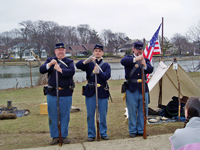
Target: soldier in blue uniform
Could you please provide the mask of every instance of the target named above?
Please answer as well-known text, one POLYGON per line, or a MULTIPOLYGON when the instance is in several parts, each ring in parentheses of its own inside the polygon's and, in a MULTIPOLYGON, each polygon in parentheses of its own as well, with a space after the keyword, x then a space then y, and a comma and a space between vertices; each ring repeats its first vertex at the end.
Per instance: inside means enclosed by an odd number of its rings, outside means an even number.
MULTIPOLYGON (((146 74, 149 74, 153 72, 153 68, 150 63, 149 59, 144 58, 142 54, 143 54, 143 43, 140 41, 138 41, 134 43, 133 51, 133 55, 128 55, 121 59, 121 64, 124 66, 125 70, 125 77, 126 81, 124 85, 125 85, 126 89, 126 105, 128 109, 129 121, 128 119, 129 133, 131 138, 136 137, 136 135, 143 135, 144 121, 143 111, 142 92, 142 83, 140 82, 142 78, 141 75, 141 68, 139 64, 136 63, 139 63, 144 66, 145 77, 146 79, 146 74)), ((146 111, 148 115, 148 101, 149 97, 148 92, 149 92, 147 84, 145 82, 145 88, 146 94, 145 92, 146 100, 146 111)))
POLYGON ((49 122, 50 136, 53 138, 51 142, 51 145, 57 144, 59 141, 58 136, 59 138, 59 133, 57 123, 57 105, 56 84, 56 69, 58 73, 59 97, 60 114, 61 126, 61 131, 62 139, 63 143, 67 144, 70 143, 69 139, 67 138, 68 134, 68 127, 70 119, 70 112, 72 103, 73 83, 73 76, 75 73, 75 69, 74 65, 73 60, 66 58, 65 55, 66 51, 65 46, 63 43, 59 43, 55 44, 55 57, 49 58, 46 61, 40 68, 40 73, 43 74, 48 73, 48 87, 46 91, 47 95, 48 113, 49 118, 49 122))
POLYGON ((98 101, 100 120, 99 128, 100 130, 100 134, 101 138, 105 140, 109 140, 109 138, 107 134, 107 122, 106 120, 107 116, 108 102, 109 96, 108 85, 107 80, 110 78, 111 74, 111 69, 109 64, 103 61, 103 46, 98 44, 96 44, 94 48, 92 59, 99 65, 101 69, 100 69, 96 66, 95 66, 94 62, 90 61, 89 63, 85 63, 85 61, 81 60, 76 65, 77 68, 83 70, 81 71, 86 71, 86 77, 88 81, 88 83, 85 87, 83 93, 84 96, 85 94, 85 99, 87 112, 87 116, 88 134, 88 141, 94 141, 95 139, 96 134, 95 127, 95 112, 96 106, 95 85, 95 77, 94 73, 98 74, 97 75, 97 83, 101 85, 98 89, 98 101))

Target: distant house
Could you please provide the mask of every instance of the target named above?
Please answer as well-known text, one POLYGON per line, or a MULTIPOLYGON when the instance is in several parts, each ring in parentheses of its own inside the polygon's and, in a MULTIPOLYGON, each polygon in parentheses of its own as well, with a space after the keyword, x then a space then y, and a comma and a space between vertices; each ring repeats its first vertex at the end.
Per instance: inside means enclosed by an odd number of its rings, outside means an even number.
MULTIPOLYGON (((24 43, 20 43, 12 47, 11 54, 12 52, 12 58, 17 59, 21 58, 20 57, 18 54, 18 53, 24 45, 24 43)), ((30 58, 28 57, 33 56, 31 52, 32 50, 37 56, 38 54, 38 50, 37 50, 34 48, 27 48, 27 49, 23 51, 22 58, 30 58)), ((47 58, 47 53, 45 49, 43 49, 41 53, 41 58, 47 58)))
POLYGON ((118 49, 118 52, 126 52, 127 50, 131 50, 133 47, 133 43, 131 44, 126 44, 122 46, 118 49))
POLYGON ((178 49, 175 45, 171 44, 170 43, 170 48, 165 51, 165 54, 178 54, 178 49))
POLYGON ((72 50, 70 48, 66 47, 65 50, 66 48, 66 52, 65 56, 68 57, 72 56, 72 50))
POLYGON ((86 49, 81 45, 71 45, 70 44, 69 49, 71 49, 74 55, 77 56, 81 54, 82 54, 86 53, 86 49))
POLYGON ((93 51, 94 47, 96 44, 83 44, 82 46, 87 50, 85 51, 89 50, 93 51))
MULTIPOLYGON (((133 49, 134 42, 138 41, 138 39, 135 39, 135 40, 129 40, 124 45, 121 45, 118 50, 117 50, 118 52, 126 52, 127 50, 132 50, 133 49)), ((140 40, 140 41, 143 41, 143 40, 140 40)), ((145 42, 147 42, 145 41, 145 42)), ((146 44, 146 43, 145 44, 146 44)))
POLYGON ((93 51, 95 44, 83 44, 81 45, 71 45, 70 44, 69 49, 72 51, 73 55, 77 56, 81 56, 86 55, 88 50, 89 50, 93 51))

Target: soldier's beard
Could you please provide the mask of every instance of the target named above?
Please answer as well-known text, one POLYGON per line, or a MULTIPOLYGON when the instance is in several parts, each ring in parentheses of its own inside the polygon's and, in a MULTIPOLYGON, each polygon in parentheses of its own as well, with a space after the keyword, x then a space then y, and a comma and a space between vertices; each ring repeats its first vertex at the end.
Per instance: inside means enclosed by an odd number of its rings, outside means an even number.
POLYGON ((135 55, 137 56, 142 55, 142 54, 143 53, 139 52, 135 55))

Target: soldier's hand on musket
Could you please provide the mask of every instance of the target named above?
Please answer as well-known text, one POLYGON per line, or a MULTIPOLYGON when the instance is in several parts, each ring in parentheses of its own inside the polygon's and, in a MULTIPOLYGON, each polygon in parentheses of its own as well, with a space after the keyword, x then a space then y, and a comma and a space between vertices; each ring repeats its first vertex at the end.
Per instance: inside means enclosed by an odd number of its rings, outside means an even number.
POLYGON ((96 57, 95 56, 92 57, 93 59, 94 62, 96 59, 96 57))
POLYGON ((54 69, 61 73, 62 73, 62 70, 56 61, 55 67, 54 65, 54 69))
POLYGON ((58 62, 54 59, 52 59, 48 64, 49 67, 51 67, 51 66, 56 64, 58 62))
POLYGON ((145 65, 143 66, 146 67, 146 62, 144 58, 143 58, 141 62, 141 65, 145 65))
POLYGON ((135 60, 136 61, 142 61, 143 58, 144 60, 143 55, 140 55, 136 57, 135 60))
POLYGON ((97 64, 94 68, 93 73, 95 74, 99 74, 99 67, 98 69, 97 64))
POLYGON ((83 64, 86 64, 91 62, 95 60, 96 58, 92 55, 89 57, 84 61, 83 60, 83 64))

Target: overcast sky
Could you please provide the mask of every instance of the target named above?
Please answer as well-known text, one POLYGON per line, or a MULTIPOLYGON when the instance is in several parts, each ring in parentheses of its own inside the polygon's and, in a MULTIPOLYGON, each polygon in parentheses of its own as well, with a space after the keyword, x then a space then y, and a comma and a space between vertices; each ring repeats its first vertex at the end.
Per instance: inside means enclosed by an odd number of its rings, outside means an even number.
MULTIPOLYGON (((15 28, 19 28, 19 22, 28 20, 35 21, 39 20, 48 21, 53 21, 59 24, 59 25, 72 26, 76 27, 77 25, 84 24, 88 24, 91 28, 96 30, 99 34, 103 29, 109 29, 113 32, 121 32, 126 34, 129 38, 134 39, 140 39, 145 38, 148 40, 150 40, 162 21, 162 16, 164 19, 164 36, 171 38, 175 33, 179 33, 183 35, 187 32, 188 28, 197 24, 200 20, 200 0, 0 0, 0 33, 5 31, 9 31, 15 28)), ((161 30, 160 33, 161 36, 161 30)))

